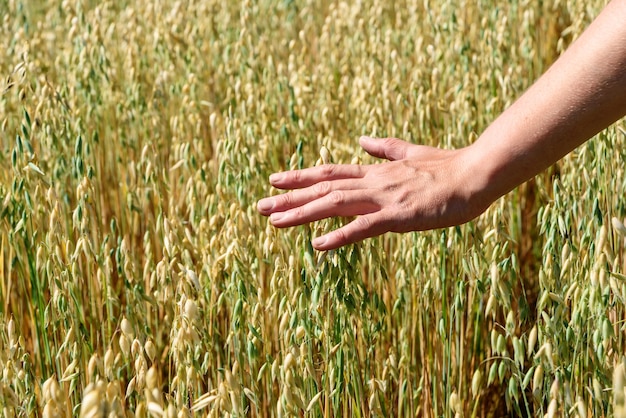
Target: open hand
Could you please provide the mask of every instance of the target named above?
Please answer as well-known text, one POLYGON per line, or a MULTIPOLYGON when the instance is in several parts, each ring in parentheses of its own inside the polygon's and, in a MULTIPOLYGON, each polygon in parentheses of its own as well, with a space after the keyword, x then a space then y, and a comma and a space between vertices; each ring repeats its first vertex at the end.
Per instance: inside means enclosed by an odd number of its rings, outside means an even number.
POLYGON ((352 222, 325 235, 315 238, 312 243, 317 250, 329 250, 388 232, 402 232, 426 230, 462 224, 481 214, 492 201, 480 201, 480 179, 471 172, 468 156, 469 148, 446 150, 413 144, 394 138, 376 139, 362 136, 359 143, 370 155, 390 160, 381 164, 365 165, 338 165, 330 164, 299 170, 277 173, 270 175, 270 183, 278 189, 296 189, 288 193, 262 199, 258 203, 258 209, 261 214, 269 216, 272 224, 278 228, 290 227, 326 218, 340 216, 344 217, 357 216, 352 222))

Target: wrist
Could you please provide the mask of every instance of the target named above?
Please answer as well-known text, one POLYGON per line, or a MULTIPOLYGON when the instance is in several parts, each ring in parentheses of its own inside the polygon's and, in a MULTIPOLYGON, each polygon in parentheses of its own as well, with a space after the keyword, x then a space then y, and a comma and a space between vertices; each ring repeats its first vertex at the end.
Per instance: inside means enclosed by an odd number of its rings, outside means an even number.
POLYGON ((462 149, 461 160, 462 169, 462 175, 464 179, 467 203, 471 212, 476 216, 483 212, 495 201, 518 185, 512 175, 507 172, 507 165, 502 155, 498 155, 497 151, 480 140, 462 149))

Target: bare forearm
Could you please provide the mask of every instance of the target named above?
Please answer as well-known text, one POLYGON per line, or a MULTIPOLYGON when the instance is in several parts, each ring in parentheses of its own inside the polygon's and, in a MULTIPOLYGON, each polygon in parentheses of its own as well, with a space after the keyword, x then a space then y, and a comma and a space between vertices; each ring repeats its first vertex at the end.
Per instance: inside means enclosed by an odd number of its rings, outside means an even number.
POLYGON ((391 231, 400 232, 432 229, 461 224, 478 216, 496 199, 540 172, 626 113, 626 0, 613 0, 588 29, 531 88, 497 119, 472 146, 456 150, 444 150, 412 144, 393 138, 377 139, 362 137, 361 146, 371 155, 389 160, 383 164, 361 165, 326 165, 302 170, 279 173, 270 178, 271 184, 280 189, 296 189, 290 192, 260 200, 257 207, 276 227, 289 227, 333 216, 358 216, 355 220, 340 228, 315 239, 312 244, 319 250, 327 250, 391 231))
POLYGON ((469 153, 485 175, 483 181, 483 193, 487 193, 491 200, 499 197, 543 170, 571 151, 582 143, 626 114, 626 0, 613 0, 583 34, 525 94, 499 117, 481 136, 472 147, 475 152, 469 153))

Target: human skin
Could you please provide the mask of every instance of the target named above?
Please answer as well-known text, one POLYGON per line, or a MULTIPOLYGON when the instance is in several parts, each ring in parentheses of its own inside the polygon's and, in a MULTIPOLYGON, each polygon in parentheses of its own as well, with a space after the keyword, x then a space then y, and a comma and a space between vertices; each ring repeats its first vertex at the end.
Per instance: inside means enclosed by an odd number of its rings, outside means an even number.
POLYGON ((317 250, 329 250, 388 232, 402 232, 428 230, 462 224, 475 218, 497 199, 545 169, 584 142, 626 114, 626 0, 613 0, 560 58, 510 107, 497 118, 472 145, 457 150, 447 150, 408 143, 399 139, 361 137, 360 144, 370 155, 390 160, 381 164, 365 165, 325 165, 305 169, 271 174, 270 184, 279 189, 294 189, 287 193, 261 199, 257 206, 260 213, 270 217, 271 224, 280 228, 290 227, 330 217, 343 216, 357 216, 353 221, 342 227, 314 239, 312 243, 317 250))

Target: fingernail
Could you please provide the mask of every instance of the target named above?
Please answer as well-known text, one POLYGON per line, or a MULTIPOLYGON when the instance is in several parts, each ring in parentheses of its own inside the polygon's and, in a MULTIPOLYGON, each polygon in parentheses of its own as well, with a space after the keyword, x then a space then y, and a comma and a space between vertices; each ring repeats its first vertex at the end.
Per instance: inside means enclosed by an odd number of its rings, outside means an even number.
POLYGON ((318 247, 323 245, 327 242, 327 238, 324 236, 320 237, 318 237, 313 240, 312 243, 315 247, 318 247))
POLYGON ((257 205, 259 210, 263 211, 267 211, 271 210, 274 206, 274 199, 269 198, 265 198, 265 199, 260 200, 257 205))
POLYGON ((281 181, 283 178, 285 176, 281 173, 276 173, 271 175, 270 175, 269 179, 271 183, 275 183, 281 181))
POLYGON ((284 219, 285 214, 281 212, 282 213, 274 213, 270 216, 270 220, 273 222, 280 221, 283 217, 284 219))

